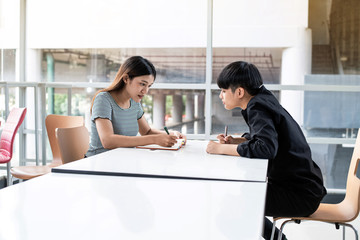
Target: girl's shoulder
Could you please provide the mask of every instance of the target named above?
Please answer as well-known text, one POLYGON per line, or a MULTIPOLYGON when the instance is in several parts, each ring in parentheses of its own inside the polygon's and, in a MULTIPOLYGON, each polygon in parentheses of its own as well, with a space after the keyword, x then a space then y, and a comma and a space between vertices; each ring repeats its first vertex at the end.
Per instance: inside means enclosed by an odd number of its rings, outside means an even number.
POLYGON ((109 100, 113 99, 112 98, 111 94, 108 92, 101 92, 97 94, 95 98, 95 100, 99 99, 98 100, 102 99, 100 100, 106 100, 104 99, 109 100))
POLYGON ((112 105, 114 100, 113 99, 110 93, 108 92, 101 92, 97 94, 95 98, 94 103, 103 104, 108 104, 112 105))
POLYGON ((101 92, 97 94, 96 98, 106 98, 104 97, 109 98, 107 97, 111 96, 109 92, 101 92))

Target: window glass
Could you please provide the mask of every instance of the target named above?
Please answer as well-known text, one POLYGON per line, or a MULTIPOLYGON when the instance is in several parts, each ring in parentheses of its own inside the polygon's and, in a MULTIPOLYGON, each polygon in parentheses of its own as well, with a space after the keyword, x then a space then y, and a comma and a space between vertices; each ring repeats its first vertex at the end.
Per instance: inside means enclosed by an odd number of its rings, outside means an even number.
POLYGON ((244 61, 249 62, 253 64, 258 68, 261 75, 263 79, 264 84, 279 84, 280 82, 281 57, 282 53, 282 48, 213 48, 213 78, 212 82, 215 83, 220 73, 225 66, 233 62, 238 61, 244 61))
POLYGON ((43 49, 42 68, 43 69, 42 78, 48 82, 112 82, 121 64, 128 58, 132 56, 139 55, 145 57, 153 63, 157 71, 156 83, 205 83, 205 70, 206 52, 205 48, 156 48, 142 49, 135 49, 43 49))
POLYGON ((326 188, 337 189, 346 189, 346 184, 349 166, 351 159, 354 147, 354 145, 338 144, 310 144, 313 159, 321 169, 323 175, 324 183, 326 188))

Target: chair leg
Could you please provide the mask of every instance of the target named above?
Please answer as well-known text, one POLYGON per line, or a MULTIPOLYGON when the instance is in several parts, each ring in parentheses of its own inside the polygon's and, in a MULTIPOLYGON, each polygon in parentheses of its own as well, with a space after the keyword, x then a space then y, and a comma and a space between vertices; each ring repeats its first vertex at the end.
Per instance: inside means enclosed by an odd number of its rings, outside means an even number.
POLYGON ((278 235, 278 239, 276 240, 281 240, 282 236, 283 229, 286 223, 287 225, 288 222, 292 222, 295 221, 291 219, 291 220, 284 221, 281 226, 279 230, 280 230, 278 235))
POLYGON ((10 174, 11 176, 10 172, 11 164, 9 161, 7 164, 7 186, 13 185, 12 184, 11 177, 10 174))
POLYGON ((344 223, 340 224, 344 227, 343 232, 343 239, 345 239, 345 227, 351 227, 349 228, 353 229, 355 235, 355 239, 358 240, 358 235, 357 230, 350 224, 344 223))
POLYGON ((276 220, 274 220, 273 223, 272 231, 270 240, 274 240, 275 231, 276 227, 276 220))

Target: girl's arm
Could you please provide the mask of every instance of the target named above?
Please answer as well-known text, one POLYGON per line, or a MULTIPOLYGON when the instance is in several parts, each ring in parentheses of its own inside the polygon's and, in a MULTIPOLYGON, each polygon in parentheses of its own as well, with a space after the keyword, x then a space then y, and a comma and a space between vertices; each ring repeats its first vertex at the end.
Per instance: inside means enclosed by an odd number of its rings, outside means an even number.
POLYGON ((146 124, 148 127, 147 129, 143 122, 141 124, 139 121, 139 128, 141 136, 127 136, 116 134, 114 134, 113 127, 111 121, 108 119, 97 118, 95 121, 96 126, 99 136, 101 142, 104 148, 108 149, 112 149, 120 147, 134 147, 144 145, 153 144, 157 144, 163 146, 169 147, 174 145, 177 141, 176 140, 177 137, 172 135, 162 134, 159 130, 159 134, 154 134, 148 135, 150 134, 143 135, 144 131, 152 132, 145 119, 146 124))
MULTIPOLYGON (((138 120, 139 130, 140 134, 143 135, 163 134, 166 134, 166 132, 151 128, 148 124, 144 116, 143 116, 138 120)), ((175 136, 178 138, 183 139, 185 139, 185 143, 186 141, 186 136, 183 134, 177 131, 169 131, 170 135, 175 136)))

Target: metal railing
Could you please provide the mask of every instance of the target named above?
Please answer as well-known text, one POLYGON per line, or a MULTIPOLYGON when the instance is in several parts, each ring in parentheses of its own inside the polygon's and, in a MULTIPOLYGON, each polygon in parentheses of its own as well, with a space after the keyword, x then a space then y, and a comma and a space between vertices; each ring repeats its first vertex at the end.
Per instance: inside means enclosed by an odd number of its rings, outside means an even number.
MULTIPOLYGON (((19 150, 19 164, 24 165, 28 162, 35 162, 37 166, 40 164, 45 165, 48 161, 46 154, 47 137, 45 123, 45 118, 47 114, 46 109, 46 92, 47 88, 57 88, 66 89, 67 100, 67 114, 71 116, 72 108, 71 101, 73 89, 84 88, 82 89, 95 88, 105 88, 110 83, 104 82, 91 83, 87 82, 53 82, 49 83, 41 82, 0 82, 0 89, 3 88, 5 97, 5 115, 7 116, 10 110, 9 101, 10 96, 9 91, 10 88, 18 88, 18 103, 19 107, 28 107, 33 105, 34 111, 34 129, 27 128, 26 123, 19 131, 19 139, 20 143, 19 150), (35 134, 35 159, 26 159, 26 134, 35 134), (26 88, 32 88, 34 92, 34 97, 33 101, 26 101, 26 88), (40 146, 42 151, 40 155, 40 146)), ((313 84, 299 85, 290 85, 270 84, 265 87, 273 91, 282 91, 286 90, 299 91, 322 91, 345 92, 360 92, 360 86, 332 85, 317 85, 313 84)), ((209 84, 173 84, 155 83, 151 89, 164 89, 177 90, 179 89, 204 90, 207 94, 219 89, 216 84, 207 85, 209 84)), ((312 137, 307 139, 308 143, 325 144, 355 144, 355 138, 342 138, 312 137)), ((188 139, 216 139, 216 135, 211 135, 211 117, 207 119, 206 114, 205 119, 205 134, 189 134, 188 139)), ((338 193, 343 193, 345 189, 332 189, 331 192, 338 193)), ((205 105, 211 106, 211 97, 205 99, 205 105)))

